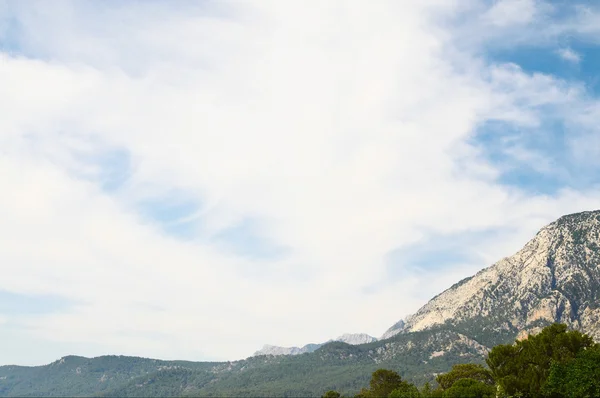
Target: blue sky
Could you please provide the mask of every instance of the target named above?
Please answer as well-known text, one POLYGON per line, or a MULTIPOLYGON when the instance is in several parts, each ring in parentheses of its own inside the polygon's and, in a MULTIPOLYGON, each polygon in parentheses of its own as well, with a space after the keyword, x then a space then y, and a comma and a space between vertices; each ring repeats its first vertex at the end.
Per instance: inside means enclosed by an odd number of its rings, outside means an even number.
POLYGON ((119 354, 196 360, 235 359, 248 356, 264 344, 301 345, 350 332, 365 332, 377 336, 448 286, 519 249, 540 227, 566 213, 600 208, 600 99, 600 8, 592 2, 517 0, 326 2, 315 8, 296 2, 100 2, 66 1, 5 1, 0 3, 0 103, 4 112, 0 122, 0 191, 1 238, 0 335, 5 343, 3 363, 43 364, 65 355, 119 354), (316 323, 320 328, 293 327, 316 323))
MULTIPOLYGON (((489 122, 479 130, 475 142, 483 147, 492 163, 506 164, 506 168, 499 180, 503 183, 516 186, 520 189, 549 194, 553 194, 566 187, 580 189, 599 183, 597 164, 593 159, 586 161, 579 158, 577 148, 572 147, 572 138, 576 133, 577 126, 572 124, 568 117, 554 113, 551 108, 545 110, 544 121, 533 129, 519 128, 509 124, 489 122), (524 149, 541 157, 548 165, 548 169, 540 169, 531 164, 518 164, 511 156, 511 150, 516 148, 524 149)), ((515 48, 491 50, 487 55, 491 62, 509 62, 520 66, 525 72, 549 75, 575 86, 581 86, 581 90, 591 99, 596 98, 599 93, 598 69, 600 65, 600 48, 590 39, 566 36, 554 39, 554 43, 540 46, 523 44, 515 48)))

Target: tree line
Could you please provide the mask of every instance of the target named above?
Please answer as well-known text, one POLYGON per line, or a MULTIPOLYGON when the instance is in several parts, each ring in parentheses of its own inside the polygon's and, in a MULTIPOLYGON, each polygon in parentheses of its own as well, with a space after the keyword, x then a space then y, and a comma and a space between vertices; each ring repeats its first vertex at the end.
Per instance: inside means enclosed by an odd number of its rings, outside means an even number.
MULTIPOLYGON (((592 338, 577 331, 569 331, 565 324, 554 324, 545 328, 539 333, 511 344, 494 346, 485 360, 487 366, 471 363, 454 365, 449 372, 437 375, 435 379, 437 385, 433 389, 428 382, 420 388, 402 378, 397 372, 387 369, 378 369, 372 375, 368 389, 364 388, 353 398, 523 398, 583 398, 600 397, 600 344, 595 343, 592 338)), ((340 398, 340 394, 335 391, 328 391, 321 398, 340 398)))

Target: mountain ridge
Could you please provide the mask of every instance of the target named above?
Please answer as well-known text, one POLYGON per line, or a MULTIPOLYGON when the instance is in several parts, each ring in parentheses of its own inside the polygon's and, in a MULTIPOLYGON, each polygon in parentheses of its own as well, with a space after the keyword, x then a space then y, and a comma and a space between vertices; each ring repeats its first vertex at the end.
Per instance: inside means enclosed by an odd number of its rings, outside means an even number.
POLYGON ((310 343, 300 347, 292 346, 294 347, 284 347, 265 344, 262 349, 255 352, 252 356, 267 355, 298 355, 313 352, 325 344, 336 341, 343 342, 353 345, 366 344, 379 340, 376 338, 364 333, 353 333, 355 334, 346 333, 336 338, 329 340, 323 343, 310 343))

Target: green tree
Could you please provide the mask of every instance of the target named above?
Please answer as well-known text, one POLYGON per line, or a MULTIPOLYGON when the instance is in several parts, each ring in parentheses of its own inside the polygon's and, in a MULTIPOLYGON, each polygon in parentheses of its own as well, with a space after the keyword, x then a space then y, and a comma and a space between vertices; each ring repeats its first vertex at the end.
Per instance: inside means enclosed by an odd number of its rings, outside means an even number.
POLYGON ((403 380, 403 385, 395 389, 389 393, 388 398, 421 398, 421 395, 417 387, 414 385, 403 380))
POLYGON ((424 397, 428 398, 428 397, 432 396, 432 391, 431 386, 429 382, 426 382, 421 391, 421 396, 424 397))
POLYGON ((512 345, 498 345, 491 350, 486 361, 491 371, 493 377, 502 392, 510 396, 519 395, 534 398, 545 396, 544 386, 549 375, 552 363, 564 363, 574 359, 579 352, 594 345, 593 339, 576 331, 568 331, 565 324, 554 324, 545 328, 538 334, 517 342, 512 345))
POLYGON ((405 388, 408 383, 403 381, 400 375, 394 371, 386 369, 379 369, 372 373, 369 389, 363 389, 356 397, 383 398, 387 397, 391 392, 399 388, 405 388))
POLYGON ((551 366, 550 373, 545 388, 546 395, 574 398, 595 397, 600 396, 600 346, 596 345, 578 353, 576 358, 566 363, 555 362, 551 366))
POLYGON ((444 391, 443 396, 445 398, 494 398, 496 395, 496 386, 477 380, 469 378, 462 378, 454 382, 451 387, 444 391))
POLYGON ((453 366, 451 371, 437 376, 436 380, 442 390, 446 390, 452 387, 455 382, 462 379, 470 379, 478 381, 488 385, 494 385, 494 380, 490 371, 481 365, 469 363, 467 364, 458 364, 453 366))
POLYGON ((340 398, 341 394, 339 392, 332 390, 330 390, 323 394, 321 398, 340 398))

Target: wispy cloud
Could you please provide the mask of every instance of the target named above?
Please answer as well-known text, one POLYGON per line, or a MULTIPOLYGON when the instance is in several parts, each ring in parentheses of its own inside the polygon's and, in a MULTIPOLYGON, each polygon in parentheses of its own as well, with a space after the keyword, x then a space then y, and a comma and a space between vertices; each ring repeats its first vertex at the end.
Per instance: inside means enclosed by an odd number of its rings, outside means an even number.
POLYGON ((566 47, 568 48, 562 48, 558 50, 557 49, 557 54, 564 60, 572 63, 577 64, 581 61, 581 55, 575 51, 570 48, 566 47))
MULTIPOLYGON (((500 180, 506 169, 489 156, 481 128, 492 120, 523 133, 510 143, 511 156, 523 164, 536 161, 543 173, 553 167, 525 138, 542 132, 549 117, 568 125, 583 124, 597 100, 578 81, 526 70, 511 63, 497 63, 485 56, 492 39, 464 44, 465 31, 484 37, 490 30, 481 24, 494 13, 497 29, 537 24, 550 13, 542 2, 506 2, 504 12, 479 2, 431 2, 329 2, 316 9, 292 2, 221 3, 123 2, 108 7, 96 2, 7 3, 1 19, 16 21, 10 33, 11 51, 1 55, 0 183, 0 239, 7 243, 0 248, 1 289, 21 295, 53 295, 78 304, 56 313, 25 315, 14 322, 27 331, 15 345, 46 339, 62 342, 55 351, 44 351, 43 362, 76 349, 82 355, 117 353, 187 359, 240 358, 266 343, 291 345, 323 340, 355 329, 376 335, 461 275, 448 264, 425 276, 410 266, 411 256, 399 254, 394 281, 386 283, 389 253, 443 236, 515 228, 499 242, 483 240, 476 248, 463 240, 453 248, 465 258, 489 259, 509 254, 545 222, 567 212, 596 207, 600 196, 593 183, 584 188, 562 187, 548 196, 500 180), (467 14, 477 13, 471 24, 453 24, 467 14)), ((565 141, 575 153, 582 136, 566 130, 565 141)), ((460 274, 489 264, 471 263, 462 264, 460 274)))
POLYGON ((533 21, 538 13, 541 2, 536 0, 501 0, 495 2, 491 8, 484 14, 484 18, 492 24, 501 27, 527 24, 533 21))

